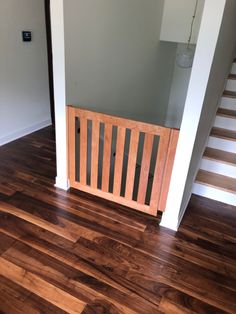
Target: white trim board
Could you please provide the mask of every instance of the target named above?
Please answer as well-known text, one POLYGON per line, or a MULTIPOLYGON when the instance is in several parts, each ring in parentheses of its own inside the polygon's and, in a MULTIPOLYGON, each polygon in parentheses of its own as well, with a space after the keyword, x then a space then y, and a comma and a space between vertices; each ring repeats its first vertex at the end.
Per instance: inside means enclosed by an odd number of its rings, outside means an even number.
POLYGON ((236 89, 236 80, 230 79, 228 79, 225 90, 234 91, 235 93, 236 89))
POLYGON ((232 74, 236 74, 236 63, 234 62, 232 66, 231 71, 232 74))
POLYGON ((236 99, 234 98, 222 97, 221 100, 220 104, 220 108, 229 109, 236 110, 236 99))
POLYGON ((198 183, 194 183, 192 193, 198 195, 211 199, 231 205, 236 206, 236 194, 232 193, 219 189, 213 187, 198 183))
POLYGON ((34 132, 39 130, 52 124, 51 119, 48 119, 41 122, 36 123, 30 126, 23 129, 18 130, 5 136, 1 137, 0 138, 0 146, 4 145, 20 138, 34 132))
POLYGON ((66 95, 65 72, 65 49, 64 26, 64 0, 50 0, 51 23, 52 39, 53 61, 54 92, 55 104, 55 122, 56 130, 55 128, 56 142, 56 165, 57 169, 56 186, 61 188, 67 190, 68 186, 67 163, 67 137, 66 114, 66 95))
POLYGON ((200 165, 200 169, 210 172, 215 173, 233 178, 236 178, 236 165, 233 165, 222 162, 221 161, 208 159, 207 159, 204 155, 200 165))
POLYGON ((215 127, 221 128, 224 129, 236 131, 236 119, 229 116, 223 116, 217 115, 215 119, 214 126, 215 127))
POLYGON ((210 135, 208 140, 207 147, 208 147, 224 151, 234 153, 236 152, 236 142, 226 139, 215 137, 210 135))
MULTIPOLYGON (((193 179, 192 173, 195 173, 195 169, 196 165, 191 164, 194 152, 194 147, 198 138, 199 124, 201 120, 202 109, 204 109, 206 104, 204 103, 206 92, 209 87, 209 78, 211 73, 222 21, 225 8, 226 0, 219 0, 216 5, 215 1, 205 1, 202 19, 191 73, 184 109, 177 148, 174 163, 167 200, 166 209, 162 217, 161 225, 175 230, 178 228, 180 221, 184 214, 185 209, 191 193, 191 187, 193 179)), ((221 68, 226 67, 226 61, 221 68)), ((209 118, 206 123, 209 124, 209 118)), ((212 95, 210 96, 214 99, 212 95)))
POLYGON ((69 190, 70 186, 69 179, 68 181, 67 177, 65 178, 61 178, 57 176, 55 180, 55 184, 54 185, 55 187, 66 191, 69 190))

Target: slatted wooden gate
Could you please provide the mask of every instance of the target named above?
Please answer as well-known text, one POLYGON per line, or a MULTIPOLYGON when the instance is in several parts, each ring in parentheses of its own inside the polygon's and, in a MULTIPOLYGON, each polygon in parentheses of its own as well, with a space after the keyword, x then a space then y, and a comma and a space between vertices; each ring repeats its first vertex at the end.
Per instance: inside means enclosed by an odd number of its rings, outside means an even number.
POLYGON ((157 211, 164 211, 165 209, 170 180, 178 138, 179 130, 158 126, 117 117, 99 113, 71 106, 67 106, 68 138, 68 174, 70 182, 70 186, 77 189, 153 215, 157 215, 157 211), (153 164, 153 170, 150 169, 153 164))

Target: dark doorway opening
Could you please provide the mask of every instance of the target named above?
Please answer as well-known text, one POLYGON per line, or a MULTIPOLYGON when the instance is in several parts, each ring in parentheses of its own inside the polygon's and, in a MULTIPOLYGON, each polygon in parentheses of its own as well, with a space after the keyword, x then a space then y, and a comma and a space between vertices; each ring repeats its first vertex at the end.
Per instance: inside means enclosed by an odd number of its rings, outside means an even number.
POLYGON ((52 124, 55 125, 55 117, 54 98, 54 94, 53 75, 53 62, 52 45, 51 26, 50 4, 50 0, 45 0, 45 15, 46 31, 47 45, 48 65, 49 86, 50 104, 51 114, 52 124))

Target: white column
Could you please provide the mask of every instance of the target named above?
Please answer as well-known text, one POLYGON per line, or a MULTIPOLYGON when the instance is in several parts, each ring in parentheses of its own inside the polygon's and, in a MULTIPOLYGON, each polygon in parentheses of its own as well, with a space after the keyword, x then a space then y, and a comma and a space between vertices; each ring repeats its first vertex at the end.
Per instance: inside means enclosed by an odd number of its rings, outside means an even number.
POLYGON ((64 11, 63 0, 51 0, 51 19, 52 39, 53 61, 54 88, 55 106, 55 117, 56 139, 56 157, 57 173, 56 182, 55 186, 62 189, 66 190, 69 188, 67 172, 67 140, 66 133, 67 135, 66 124, 66 97, 65 74, 65 53, 64 30, 64 11))
POLYGON ((223 16, 226 0, 206 0, 203 13, 199 34, 192 71, 189 84, 180 132, 170 186, 167 202, 166 210, 162 216, 161 225, 173 230, 177 230, 182 218, 191 194, 190 192, 183 205, 183 196, 185 191, 187 178, 191 160, 201 114, 210 73, 214 56, 223 16))

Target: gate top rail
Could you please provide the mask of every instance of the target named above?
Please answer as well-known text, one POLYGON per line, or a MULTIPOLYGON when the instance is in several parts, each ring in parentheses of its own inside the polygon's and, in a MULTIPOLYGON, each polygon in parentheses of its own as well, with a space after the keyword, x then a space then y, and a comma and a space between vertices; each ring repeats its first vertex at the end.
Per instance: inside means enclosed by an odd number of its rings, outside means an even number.
MULTIPOLYGON (((143 122, 131 119, 119 117, 119 116, 105 114, 103 113, 97 112, 79 107, 71 106, 73 105, 69 105, 66 107, 71 108, 73 108, 74 111, 76 116, 85 118, 91 120, 95 119, 102 123, 108 123, 113 125, 136 130, 140 132, 148 133, 161 136, 163 133, 171 130, 171 128, 166 127, 148 123, 143 122)), ((173 129, 178 131, 180 131, 177 129, 173 129)))

